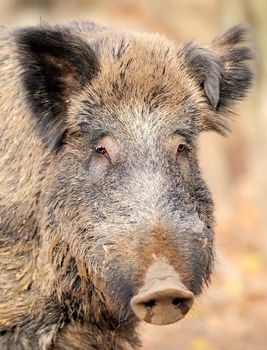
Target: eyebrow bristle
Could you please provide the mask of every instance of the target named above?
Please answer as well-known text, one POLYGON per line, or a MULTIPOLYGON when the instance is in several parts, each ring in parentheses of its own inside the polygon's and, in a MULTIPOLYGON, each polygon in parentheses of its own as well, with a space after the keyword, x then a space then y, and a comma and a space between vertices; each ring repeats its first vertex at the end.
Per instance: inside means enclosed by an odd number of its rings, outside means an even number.
POLYGON ((175 134, 179 135, 185 138, 187 142, 192 142, 193 140, 196 136, 196 135, 192 130, 184 129, 180 129, 180 128, 175 130, 175 134))

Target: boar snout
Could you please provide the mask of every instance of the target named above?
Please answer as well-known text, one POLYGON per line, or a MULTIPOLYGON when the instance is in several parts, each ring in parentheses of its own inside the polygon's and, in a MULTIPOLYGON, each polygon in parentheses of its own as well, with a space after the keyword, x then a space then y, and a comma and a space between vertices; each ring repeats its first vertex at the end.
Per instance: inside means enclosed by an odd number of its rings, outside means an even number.
POLYGON ((153 324, 164 325, 176 322, 184 317, 191 307, 193 303, 194 297, 193 293, 188 290, 181 280, 178 273, 174 269, 172 266, 164 262, 157 261, 152 264, 146 273, 144 283, 137 295, 134 296, 131 301, 131 307, 136 316, 140 319, 153 324))

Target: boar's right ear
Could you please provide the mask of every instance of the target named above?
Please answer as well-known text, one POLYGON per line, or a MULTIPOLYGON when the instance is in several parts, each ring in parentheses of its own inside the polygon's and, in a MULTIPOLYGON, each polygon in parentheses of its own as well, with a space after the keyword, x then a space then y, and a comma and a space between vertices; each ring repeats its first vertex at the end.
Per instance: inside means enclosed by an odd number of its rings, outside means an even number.
POLYGON ((72 34, 67 28, 42 26, 40 27, 32 27, 16 31, 15 36, 18 49, 19 58, 22 69, 22 80, 26 93, 27 99, 36 121, 38 131, 48 147, 55 149, 60 143, 64 132, 64 120, 68 106, 68 102, 71 95, 91 80, 98 73, 98 61, 95 54, 88 44, 77 35, 72 34))
POLYGON ((250 48, 245 46, 241 46, 247 31, 243 26, 234 26, 227 31, 222 35, 215 38, 208 47, 203 48, 190 43, 185 45, 182 50, 183 55, 190 74, 197 82, 205 95, 208 103, 214 112, 213 117, 205 122, 204 129, 212 129, 224 134, 229 128, 225 116, 230 110, 234 102, 243 98, 251 84, 253 76, 252 69, 246 62, 254 58, 254 54, 250 48))

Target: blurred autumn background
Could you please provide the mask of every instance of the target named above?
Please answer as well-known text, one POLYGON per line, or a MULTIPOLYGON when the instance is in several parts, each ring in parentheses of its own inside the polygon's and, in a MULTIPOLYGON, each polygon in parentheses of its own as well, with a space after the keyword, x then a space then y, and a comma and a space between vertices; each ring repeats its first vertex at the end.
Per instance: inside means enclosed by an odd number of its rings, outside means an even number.
POLYGON ((156 0, 38 0, 0 0, 0 24, 7 25, 37 24, 41 21, 48 22, 69 19, 85 18, 136 30, 160 32, 178 42, 194 39, 201 43, 207 43, 217 34, 234 24, 243 23, 251 28, 252 45, 257 53, 255 84, 245 103, 237 107, 238 116, 232 123, 233 132, 226 138, 213 134, 202 135, 200 145, 201 161, 204 175, 213 193, 216 204, 217 230, 217 256, 216 267, 211 287, 199 298, 189 316, 177 324, 162 327, 147 325, 142 325, 143 350, 267 350, 267 344, 267 154, 267 0, 261 0, 156 0))

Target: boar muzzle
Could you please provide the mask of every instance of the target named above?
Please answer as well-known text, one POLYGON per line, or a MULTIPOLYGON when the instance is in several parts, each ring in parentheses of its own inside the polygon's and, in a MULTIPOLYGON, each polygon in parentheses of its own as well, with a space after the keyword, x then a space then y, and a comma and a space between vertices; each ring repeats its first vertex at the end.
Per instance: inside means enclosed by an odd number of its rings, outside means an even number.
POLYGON ((137 294, 132 299, 130 304, 133 311, 138 318, 152 324, 165 325, 173 323, 183 318, 192 306, 194 298, 193 293, 188 290, 182 282, 178 274, 172 266, 162 261, 155 261, 146 272, 144 283, 137 294))

